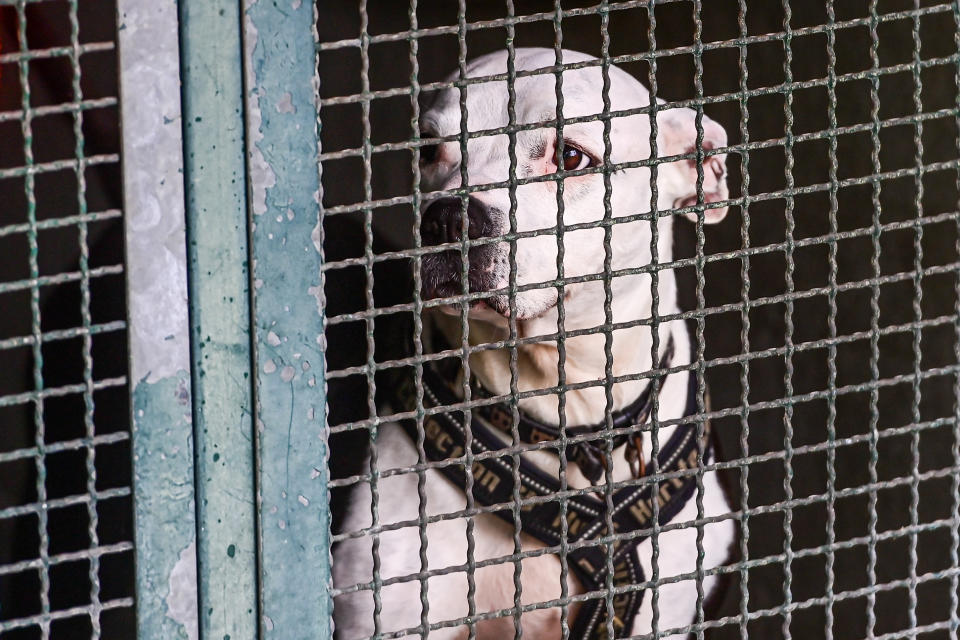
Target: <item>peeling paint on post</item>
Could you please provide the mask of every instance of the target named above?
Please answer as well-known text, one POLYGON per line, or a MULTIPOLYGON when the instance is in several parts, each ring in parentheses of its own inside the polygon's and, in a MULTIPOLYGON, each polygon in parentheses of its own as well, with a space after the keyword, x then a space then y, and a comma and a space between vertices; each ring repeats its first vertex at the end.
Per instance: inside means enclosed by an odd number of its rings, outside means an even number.
POLYGON ((180 15, 184 124, 184 163, 187 209, 196 479, 198 532, 196 545, 199 587, 200 637, 211 639, 257 637, 258 623, 256 517, 252 381, 251 376, 248 233, 241 33, 241 3, 237 0, 180 0, 180 15))
POLYGON ((331 634, 329 535, 326 462, 325 383, 321 317, 316 296, 320 290, 320 257, 311 238, 319 219, 319 201, 317 72, 314 3, 247 1, 245 31, 249 160, 255 222, 253 241, 256 281, 265 283, 254 291, 258 395, 261 558, 262 638, 329 638, 331 634))
MULTIPOLYGON (((193 548, 195 541, 195 519, 192 432, 190 413, 189 376, 183 371, 150 384, 146 379, 136 382, 132 395, 134 455, 135 535, 137 558, 137 595, 138 637, 146 639, 184 638, 197 639, 197 587, 194 574, 194 582, 174 579, 184 551, 193 548)), ((136 318, 131 307, 131 320, 136 318)))
POLYGON ((135 536, 138 636, 143 639, 198 638, 196 571, 183 573, 184 554, 193 548, 196 534, 188 324, 184 200, 182 167, 177 6, 175 1, 119 0, 118 9, 127 270, 135 519, 135 536))
POLYGON ((123 132, 134 420, 138 617, 140 638, 330 638, 331 618, 325 415, 320 264, 314 240, 319 214, 315 17, 312 3, 261 3, 221 0, 120 0, 123 132), (256 282, 265 282, 251 306, 249 263, 254 258, 256 282), (243 70, 250 90, 243 95, 243 70))

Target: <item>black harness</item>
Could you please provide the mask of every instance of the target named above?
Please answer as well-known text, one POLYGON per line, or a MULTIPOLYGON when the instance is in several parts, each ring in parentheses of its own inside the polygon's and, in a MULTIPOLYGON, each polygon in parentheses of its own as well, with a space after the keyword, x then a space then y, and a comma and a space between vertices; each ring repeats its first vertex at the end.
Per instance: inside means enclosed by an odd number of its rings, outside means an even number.
MULTIPOLYGON (((575 547, 567 553, 571 568, 587 591, 604 591, 612 567, 613 638, 629 634, 643 598, 643 590, 631 587, 646 580, 635 549, 650 536, 656 501, 660 526, 674 518, 696 491, 696 469, 710 459, 709 423, 704 421, 703 437, 697 438, 697 421, 680 424, 658 453, 658 472, 672 477, 630 482, 612 493, 612 509, 607 512, 605 501, 580 493, 567 498, 566 543, 575 547), (607 544, 598 541, 609 534, 606 524, 609 518, 616 538, 607 544)), ((473 494, 476 504, 502 507, 493 513, 550 546, 560 546, 563 538, 561 507, 557 500, 533 501, 529 498, 548 497, 562 490, 558 479, 520 455, 518 468, 511 453, 472 460, 473 494), (519 523, 514 522, 514 488, 520 494, 519 523), (519 476, 519 487, 515 487, 514 477, 519 476)), ((430 414, 423 421, 423 447, 428 461, 462 461, 469 440, 459 409, 430 414)), ((472 408, 470 448, 474 456, 508 448, 497 432, 511 434, 514 414, 505 402, 472 408)), ((580 441, 567 447, 568 456, 594 485, 603 473, 607 438, 602 438, 605 423, 596 426, 566 428, 567 438, 596 433, 597 439, 580 441)), ((608 638, 608 610, 602 593, 584 602, 571 631, 571 638, 581 640, 608 638)), ((450 383, 457 375, 443 376, 429 366, 422 368, 423 409, 453 405, 461 402, 450 383)), ((650 415, 652 382, 635 402, 613 415, 613 428, 641 427, 650 415)), ((520 412, 517 430, 524 443, 560 440, 560 429, 520 412)), ((417 410, 416 391, 408 375, 397 386, 396 402, 406 410, 417 410)), ((438 469, 458 487, 466 488, 466 463, 443 465, 438 469)), ((632 443, 642 461, 639 439, 641 429, 611 437, 613 448, 632 443)), ((696 378, 691 374, 684 417, 696 415, 696 378)), ((410 439, 417 443, 419 434, 414 419, 402 421, 410 439)), ((666 369, 672 356, 672 338, 659 366, 666 369)), ((474 385, 480 397, 491 397, 478 385, 474 385)), ((664 375, 660 377, 659 389, 663 387, 664 375)))

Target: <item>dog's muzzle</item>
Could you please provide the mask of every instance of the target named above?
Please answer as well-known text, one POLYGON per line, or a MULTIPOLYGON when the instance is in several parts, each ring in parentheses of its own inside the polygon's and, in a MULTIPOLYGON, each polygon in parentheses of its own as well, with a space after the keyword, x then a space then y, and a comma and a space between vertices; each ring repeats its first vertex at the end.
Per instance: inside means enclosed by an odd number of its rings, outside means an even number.
MULTIPOLYGON (((499 250, 497 241, 468 247, 467 251, 468 265, 466 291, 463 285, 463 247, 453 247, 443 251, 425 254, 422 260, 422 295, 425 300, 488 291, 495 288, 498 280, 497 267, 499 250)), ((420 230, 423 247, 462 243, 464 226, 470 241, 499 236, 498 211, 489 207, 472 197, 466 200, 466 226, 464 222, 464 203, 460 198, 447 197, 434 200, 422 214, 420 230)))

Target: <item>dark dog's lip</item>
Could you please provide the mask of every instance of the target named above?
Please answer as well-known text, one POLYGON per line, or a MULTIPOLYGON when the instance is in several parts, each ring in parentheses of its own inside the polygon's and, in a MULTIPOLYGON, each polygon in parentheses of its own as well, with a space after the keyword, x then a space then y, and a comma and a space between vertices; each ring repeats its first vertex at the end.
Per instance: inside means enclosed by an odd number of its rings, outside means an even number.
MULTIPOLYGON (((469 303, 468 308, 468 316, 477 317, 489 317, 492 313, 505 318, 509 318, 509 308, 505 309, 503 312, 499 311, 486 300, 474 300, 469 303)), ((462 310, 460 305, 455 303, 450 303, 436 307, 444 314, 460 317, 462 310)))
MULTIPOLYGON (((703 204, 712 204, 723 200, 726 198, 719 192, 705 192, 703 196, 703 204)), ((675 208, 684 208, 697 206, 698 202, 698 197, 695 195, 680 200, 675 204, 675 208)))
MULTIPOLYGON (((489 319, 493 313, 504 319, 509 320, 512 316, 508 295, 498 293, 479 299, 468 301, 468 312, 471 317, 481 317, 485 316, 489 319)), ((435 307, 447 315, 460 316, 462 307, 460 301, 452 301, 435 307)), ((545 315, 558 306, 558 299, 554 301, 533 315, 527 316, 518 316, 516 320, 535 320, 545 315)), ((459 292, 446 295, 423 296, 425 300, 460 296, 459 292)))
MULTIPOLYGON (((424 255, 421 264, 421 297, 425 300, 452 298, 470 294, 482 294, 497 287, 495 268, 496 251, 493 247, 486 245, 472 248, 469 253, 469 269, 464 280, 463 275, 463 257, 459 251, 445 251, 424 255)), ((495 310, 504 305, 487 298, 480 298, 475 302, 483 302, 491 308, 495 310)), ((452 302, 455 308, 461 306, 456 302, 452 302)))

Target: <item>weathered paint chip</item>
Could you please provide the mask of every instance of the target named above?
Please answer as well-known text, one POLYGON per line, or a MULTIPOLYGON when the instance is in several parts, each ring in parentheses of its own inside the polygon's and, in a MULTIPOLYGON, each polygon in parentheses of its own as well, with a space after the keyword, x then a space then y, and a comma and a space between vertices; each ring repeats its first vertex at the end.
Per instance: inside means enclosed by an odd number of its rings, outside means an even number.
POLYGON ((189 640, 195 640, 199 639, 198 623, 196 543, 192 541, 181 553, 169 576, 169 593, 166 599, 167 611, 167 616, 179 623, 183 628, 189 640))
POLYGON ((292 94, 289 92, 285 92, 277 102, 275 106, 277 112, 282 114, 291 113, 296 113, 296 107, 293 103, 292 98, 292 94))
MULTIPOLYGON (((268 189, 276 185, 276 175, 258 146, 264 135, 262 129, 262 117, 259 101, 264 92, 262 86, 249 93, 247 102, 248 132, 250 139, 248 144, 250 168, 250 182, 252 189, 253 211, 255 215, 263 215, 267 210, 266 195, 268 189)), ((258 38, 258 32, 256 26, 250 16, 245 14, 245 33, 244 46, 247 59, 252 59, 258 38)), ((256 78, 248 74, 249 86, 257 86, 256 78)))

